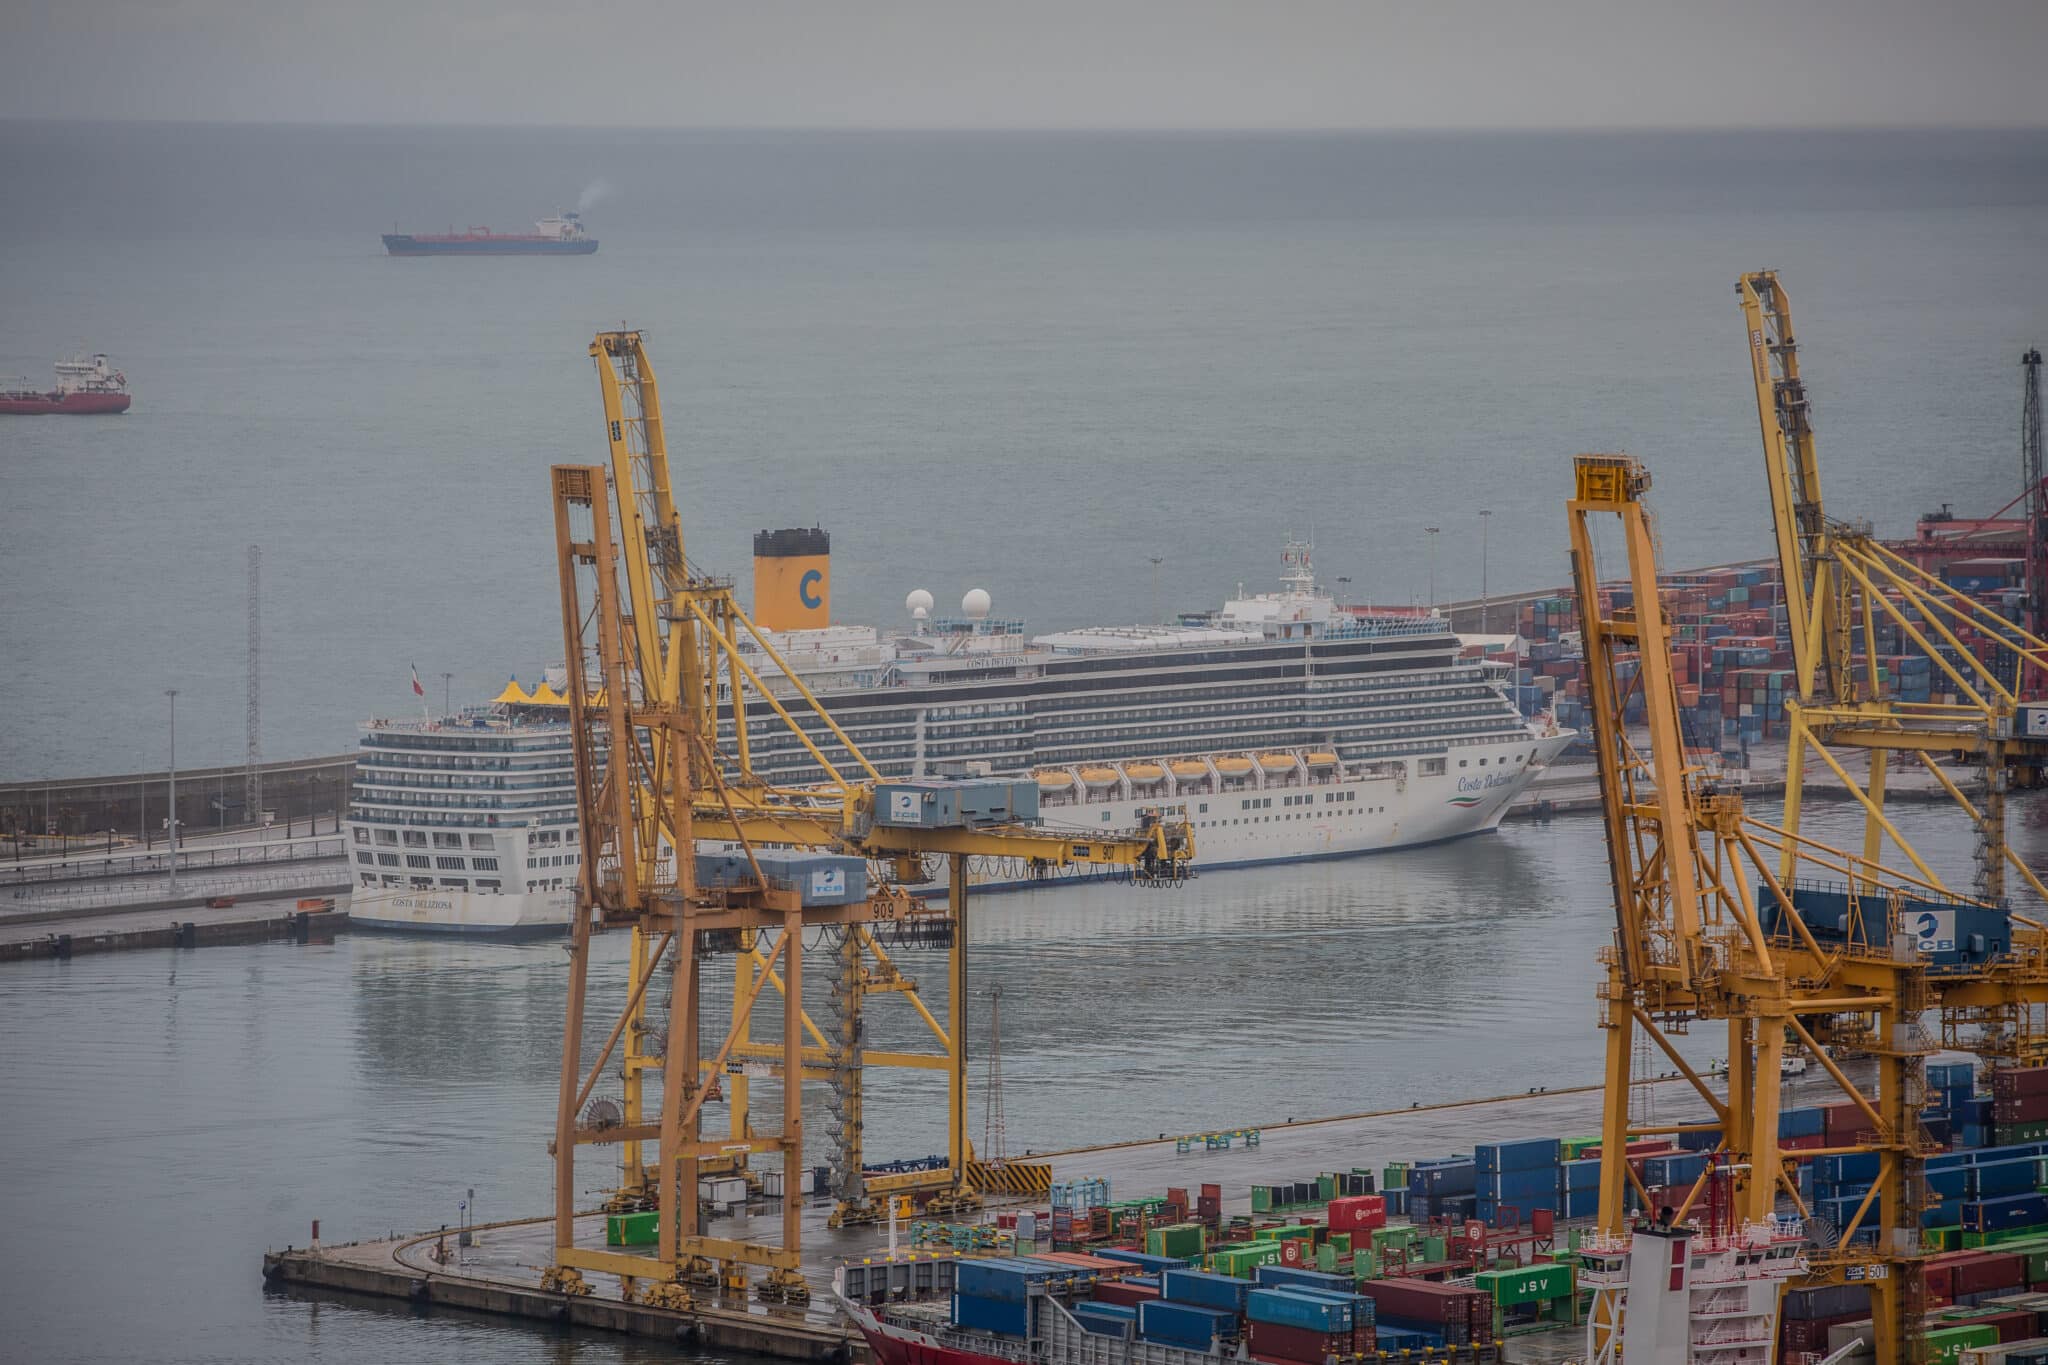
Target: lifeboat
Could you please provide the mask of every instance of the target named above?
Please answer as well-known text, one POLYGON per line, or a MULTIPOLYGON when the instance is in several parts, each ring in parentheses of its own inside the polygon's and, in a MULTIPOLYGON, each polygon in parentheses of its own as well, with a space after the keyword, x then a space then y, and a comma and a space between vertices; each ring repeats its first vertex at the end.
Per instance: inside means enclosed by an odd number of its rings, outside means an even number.
POLYGON ((1073 776, 1064 770, 1037 770, 1035 776, 1041 791, 1050 792, 1065 791, 1073 785, 1073 776))
POLYGON ((1320 769, 1333 767, 1338 764, 1338 755, 1332 752, 1322 751, 1308 753, 1307 758, 1308 765, 1312 768, 1320 769))
POLYGON ((1124 770, 1127 777, 1135 783, 1148 784, 1164 780, 1165 770, 1159 763, 1141 762, 1126 765, 1124 770))
POLYGON ((1232 756, 1215 760, 1214 765, 1217 771, 1226 778, 1243 778, 1251 773, 1253 765, 1250 759, 1232 756))
POLYGON ((1117 784, 1120 775, 1115 768, 1090 767, 1082 769, 1081 776, 1085 785, 1091 788, 1105 788, 1117 784))
POLYGON ((1208 767, 1200 761, 1182 760, 1171 763, 1171 770, 1174 776, 1183 781, 1198 780, 1208 777, 1208 767))
POLYGON ((1268 753, 1261 756, 1259 761, 1261 768, 1270 773, 1279 773, 1293 771, 1297 766, 1297 761, 1294 755, 1286 753, 1268 753))

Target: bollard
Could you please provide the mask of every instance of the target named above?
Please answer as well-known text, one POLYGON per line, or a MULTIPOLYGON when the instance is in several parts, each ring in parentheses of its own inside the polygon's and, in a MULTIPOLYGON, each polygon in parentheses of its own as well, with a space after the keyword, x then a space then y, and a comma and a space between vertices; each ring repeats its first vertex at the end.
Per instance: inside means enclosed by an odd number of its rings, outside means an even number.
POLYGON ((175 938, 177 946, 185 948, 196 948, 196 921, 177 922, 175 938))

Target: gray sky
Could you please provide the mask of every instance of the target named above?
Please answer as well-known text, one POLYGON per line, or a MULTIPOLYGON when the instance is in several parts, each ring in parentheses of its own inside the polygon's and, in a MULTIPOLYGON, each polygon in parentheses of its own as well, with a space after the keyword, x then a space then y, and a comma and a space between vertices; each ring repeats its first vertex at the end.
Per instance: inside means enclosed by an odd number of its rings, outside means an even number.
POLYGON ((994 128, 1308 128, 1980 125, 2048 125, 2048 0, 1550 0, 1262 0, 1034 0, 997 6, 954 0, 301 0, 8 0, 0 27, 0 116, 315 122, 572 124, 606 126, 994 128))

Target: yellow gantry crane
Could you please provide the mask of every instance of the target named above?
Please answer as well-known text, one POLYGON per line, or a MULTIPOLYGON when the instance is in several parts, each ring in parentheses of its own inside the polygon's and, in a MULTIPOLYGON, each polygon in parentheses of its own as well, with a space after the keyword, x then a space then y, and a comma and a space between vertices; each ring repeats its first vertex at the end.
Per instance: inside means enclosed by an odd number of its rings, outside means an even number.
MULTIPOLYGON (((2010 1014, 2039 1014, 2048 998, 2048 931, 1993 901, 1951 894, 1921 865, 1901 871, 1748 815, 1741 796, 1688 765, 1659 590, 1647 470, 1628 456, 1579 456, 1569 511, 1574 582, 1584 626, 1592 737, 1603 802, 1617 920, 1600 1001, 1606 1048, 1600 1232, 1623 1236, 1627 1190, 1649 1197, 1620 1154, 1634 1137, 1711 1129, 1719 1134, 1709 1166, 1675 1212, 1683 1221, 1715 1178, 1732 1182, 1734 1218, 1762 1225, 1782 1207, 1810 1216, 1779 1146, 1780 1059, 1789 1044, 1805 1047, 1861 1114, 1854 1140, 1797 1156, 1876 1152, 1880 1168, 1869 1195, 1840 1228, 1808 1224, 1818 1241, 1809 1258, 1815 1282, 1870 1285, 1878 1360, 1912 1362, 1922 1355, 1921 1211, 1925 1204, 1924 1057, 1938 1046, 1924 1019, 1935 1010, 1951 1043, 1983 1054, 2011 1055, 2010 1014), (1712 1109, 1710 1123, 1632 1123, 1629 1104, 1637 1035, 1650 1040, 1712 1109), (1671 1040, 1698 1023, 1724 1027, 1729 1068, 1725 1096, 1702 1079, 1671 1040), (1595 527, 1618 525, 1632 600, 1627 607, 1603 606, 1595 527), (1858 1085, 1830 1055, 1830 1046, 1872 1058, 1875 1083, 1858 1085), (1639 748, 1622 721, 1632 690, 1641 692, 1649 746, 1639 748), (1862 1229, 1875 1230, 1874 1244, 1859 1245, 1862 1229)), ((1589 1354, 1597 1362, 1615 1361, 1623 1306, 1615 1292, 1597 1295, 1589 1323, 1589 1354)))
MULTIPOLYGON (((1744 275, 1737 284, 1746 325, 1779 563, 1784 582, 1798 694, 1787 702, 1789 732, 1786 825, 1798 829, 1807 757, 1816 758, 1847 787, 1866 810, 1864 857, 1876 860, 1885 838, 1930 878, 1920 856, 1884 816, 1888 767, 1894 753, 1925 768, 1973 824, 1979 847, 1974 892, 1995 901, 2006 895, 2006 868, 2016 869, 2034 895, 2048 902, 2048 890, 2011 850, 2005 838, 2005 798, 2012 780, 2034 781, 2048 752, 2048 707, 2020 701, 2021 679, 2048 664, 2048 643, 1887 548, 1866 525, 1834 520, 1824 511, 1810 402, 1801 373, 1789 299, 1774 271, 1744 275), (1879 624, 1892 625, 1939 669, 1955 702, 1906 702, 1891 694, 1879 669, 1875 639, 1879 624), (1973 802, 1937 761, 1947 754, 1968 755, 1983 771, 1982 794, 1973 802), (1986 636, 2014 662, 2009 678, 1981 661, 1962 636, 1986 636), (1838 746, 1868 753, 1868 780, 1853 778, 1832 750, 1838 746)), ((2033 1056, 2048 1056, 2048 1039, 2026 1041, 2033 1056)))
POLYGON ((683 1307, 694 1284, 744 1290, 749 1267, 765 1268, 760 1295, 793 1302, 809 1296, 799 1269, 805 1078, 833 1086, 840 1222, 874 1217, 874 1198, 916 1188, 954 1209, 979 1205, 983 1185, 1008 1173, 977 1168, 967 1133, 967 860, 976 855, 1126 868, 1134 880, 1171 884, 1185 875, 1194 850, 1187 826, 1149 818, 1141 830, 1070 838, 1015 819, 1020 783, 885 781, 735 600, 732 583, 689 562, 673 495, 657 385, 639 332, 600 333, 591 345, 603 398, 610 464, 554 466, 551 476, 581 827, 581 862, 555 1134, 556 1239, 546 1286, 587 1294, 586 1270, 618 1276, 625 1296, 683 1307), (948 1162, 943 1168, 871 1181, 862 1178, 863 1071, 871 1065, 941 1070, 948 1075, 948 1162), (755 1152, 782 1156, 782 1224, 774 1244, 703 1235, 697 1197, 699 1177, 716 1171, 744 1175, 755 1152), (578 1246, 574 1228, 578 1147, 618 1146, 622 1172, 610 1208, 660 1210, 653 1256, 578 1246), (584 1046, 592 935, 614 925, 631 930, 624 998, 593 1062, 584 1046), (773 785, 754 773, 750 714, 770 713, 826 775, 820 786, 773 785), (936 1041, 932 1052, 886 1052, 863 1047, 862 1001, 869 993, 902 995, 936 1041), (889 952, 900 945, 949 948, 946 1017, 942 1024, 889 952), (729 1027, 707 1057, 700 1034, 707 963, 733 957, 729 1027), (805 939, 832 945, 833 1012, 823 1029, 802 1006, 805 939), (780 1078, 783 1103, 775 1131, 757 1131, 748 1083, 757 1074, 780 1078), (753 1037, 755 1009, 771 988, 781 999, 779 1040, 753 1037), (944 907, 917 893, 931 856, 948 870, 944 907), (764 657, 794 695, 781 698, 749 661, 764 657), (619 1058, 620 1098, 595 1094, 614 1055, 619 1058), (726 1132, 707 1136, 705 1106, 727 1105, 726 1132), (654 981, 665 972, 667 1009, 649 1007, 654 981))

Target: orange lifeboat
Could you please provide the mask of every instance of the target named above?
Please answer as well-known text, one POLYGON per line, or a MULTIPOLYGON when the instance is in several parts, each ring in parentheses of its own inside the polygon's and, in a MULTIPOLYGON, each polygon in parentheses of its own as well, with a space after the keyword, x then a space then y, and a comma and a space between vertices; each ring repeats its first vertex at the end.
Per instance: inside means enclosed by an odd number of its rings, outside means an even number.
POLYGON ((1182 760, 1171 763, 1171 771, 1176 778, 1183 781, 1199 780, 1208 777, 1208 767, 1199 761, 1182 760))
POLYGON ((1233 756, 1215 760, 1214 765, 1217 771, 1226 778, 1240 778, 1250 775, 1253 765, 1249 758, 1233 756))
POLYGON ((1320 769, 1334 767, 1339 763, 1338 755, 1332 752, 1324 751, 1318 751, 1307 754, 1308 765, 1312 768, 1320 769))
POLYGON ((1164 781, 1165 769, 1159 763, 1141 762, 1126 765, 1124 771, 1133 783, 1148 784, 1164 781))
POLYGON ((1060 792, 1069 789, 1073 784, 1073 775, 1063 770, 1052 769, 1036 771, 1035 777, 1042 792, 1060 792))
POLYGON ((1282 773, 1292 771, 1297 767, 1297 761, 1294 755, 1286 753, 1268 753, 1261 756, 1259 761, 1262 768, 1269 773, 1282 773))
POLYGON ((1115 785, 1119 779, 1119 774, 1116 769, 1103 767, 1082 768, 1081 777, 1085 785, 1091 788, 1105 788, 1115 785))

